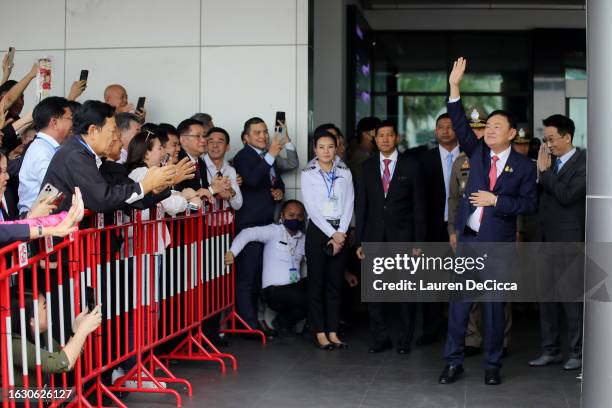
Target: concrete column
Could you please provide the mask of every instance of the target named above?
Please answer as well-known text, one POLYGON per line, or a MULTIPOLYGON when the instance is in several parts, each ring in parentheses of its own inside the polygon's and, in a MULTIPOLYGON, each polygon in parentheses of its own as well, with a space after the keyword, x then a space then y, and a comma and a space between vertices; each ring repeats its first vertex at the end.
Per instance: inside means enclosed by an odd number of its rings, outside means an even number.
MULTIPOLYGON (((609 118, 612 111, 612 50, 609 43, 612 38, 612 2, 608 0, 587 0, 588 127, 587 200, 587 244, 612 243, 612 182, 610 178, 612 174, 612 141, 609 118)), ((609 407, 612 401, 612 303, 592 300, 586 300, 585 305, 583 366, 582 408, 600 408, 609 407)), ((608 289, 612 288, 612 279, 608 278, 605 283, 608 289)), ((606 270, 612 270, 612 264, 600 265, 606 270)))

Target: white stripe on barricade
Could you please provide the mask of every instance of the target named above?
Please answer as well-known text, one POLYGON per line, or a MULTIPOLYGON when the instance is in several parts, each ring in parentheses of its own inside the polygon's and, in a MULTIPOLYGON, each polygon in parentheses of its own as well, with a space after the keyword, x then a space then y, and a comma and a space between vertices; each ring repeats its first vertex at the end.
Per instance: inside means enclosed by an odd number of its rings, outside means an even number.
POLYGON ((40 322, 39 318, 38 305, 39 301, 38 299, 38 295, 34 293, 33 296, 33 301, 34 323, 34 341, 36 350, 35 355, 35 360, 37 365, 41 365, 41 361, 40 346, 41 348, 40 339, 40 326, 39 328, 40 322))
POLYGON ((209 283, 210 279, 210 261, 211 257, 210 252, 211 243, 210 241, 211 239, 207 237, 205 241, 206 241, 206 252, 205 263, 206 277, 205 282, 209 283))
POLYGON ((26 326, 25 309, 20 307, 20 324, 21 338, 22 360, 22 372, 23 376, 27 376, 28 370, 26 344, 27 340, 26 333, 26 326))
MULTIPOLYGON (((188 261, 188 254, 187 245, 185 242, 183 245, 183 257, 184 255, 183 262, 182 274, 183 278, 183 284, 182 288, 185 293, 188 291, 188 282, 187 269, 189 264, 188 261)), ((183 230, 183 233, 185 233, 185 230, 183 230)))
POLYGON ((12 338, 11 317, 7 315, 6 320, 6 336, 7 352, 8 374, 8 382, 10 386, 15 386, 14 373, 13 359, 12 342, 12 338))
MULTIPOLYGON (((63 292, 60 287, 60 299, 59 303, 60 309, 60 343, 62 347, 65 346, 66 342, 64 326, 63 292)), ((74 280, 71 273, 70 275, 69 282, 70 308, 71 322, 72 324, 74 321, 74 311, 75 307, 74 290, 74 280)))
POLYGON ((46 306, 47 326, 47 330, 46 334, 47 340, 47 350, 53 353, 53 340, 52 342, 53 325, 51 313, 52 304, 51 303, 51 293, 46 290, 45 295, 47 307, 46 306))
MULTIPOLYGON (((115 304, 115 316, 120 316, 120 274, 119 267, 120 263, 119 259, 115 259, 115 299, 118 299, 117 300, 115 304)), ((127 275, 127 270, 126 273, 127 275)))
MULTIPOLYGON (((106 263, 106 307, 107 311, 106 314, 107 320, 111 320, 112 313, 111 306, 111 297, 112 285, 110 267, 110 262, 109 259, 106 263)), ((111 256, 107 253, 107 257, 111 256)), ((115 285, 117 285, 118 286, 116 282, 115 285)))

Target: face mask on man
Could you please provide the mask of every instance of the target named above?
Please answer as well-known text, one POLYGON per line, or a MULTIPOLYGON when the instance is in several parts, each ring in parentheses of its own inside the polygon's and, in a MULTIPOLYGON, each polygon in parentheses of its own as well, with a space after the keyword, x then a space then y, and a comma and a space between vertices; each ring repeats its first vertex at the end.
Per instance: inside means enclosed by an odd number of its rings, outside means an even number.
POLYGON ((293 219, 289 220, 283 220, 282 223, 287 229, 293 232, 296 232, 302 229, 303 225, 303 221, 296 219, 293 219))

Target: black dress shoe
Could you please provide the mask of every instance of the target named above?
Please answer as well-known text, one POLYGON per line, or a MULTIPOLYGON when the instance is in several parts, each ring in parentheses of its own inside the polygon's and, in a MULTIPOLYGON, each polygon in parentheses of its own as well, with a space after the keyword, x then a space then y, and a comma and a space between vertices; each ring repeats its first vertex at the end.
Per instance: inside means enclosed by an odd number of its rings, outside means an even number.
POLYGON ((370 347, 368 350, 368 353, 380 353, 392 348, 392 343, 390 339, 387 339, 387 340, 383 342, 370 347))
POLYGON ((402 355, 409 354, 411 351, 411 347, 409 346, 401 346, 397 348, 397 353, 402 355))
POLYGON ((218 335, 209 337, 209 339, 213 344, 216 347, 228 347, 230 346, 230 342, 221 337, 217 334, 218 335))
MULTIPOLYGON (((260 325, 256 328, 261 331, 262 331, 265 336, 267 340, 271 341, 277 338, 278 334, 276 330, 272 329, 267 326, 260 325)), ((260 338, 256 336, 255 336, 251 336, 258 340, 260 338)))
POLYGON ((423 346, 435 343, 437 340, 437 336, 429 334, 423 334, 422 336, 417 339, 416 344, 418 346, 423 346))
POLYGON ((466 346, 464 349, 464 355, 465 357, 469 357, 477 355, 481 353, 481 348, 477 347, 470 346, 466 346))
POLYGON ((462 365, 456 365, 458 366, 450 365, 446 365, 442 373, 439 378, 438 382, 441 384, 449 384, 453 383, 463 374, 464 370, 462 365))
POLYGON ((486 369, 485 372, 485 384, 488 385, 497 385, 501 384, 501 379, 499 369, 486 369))

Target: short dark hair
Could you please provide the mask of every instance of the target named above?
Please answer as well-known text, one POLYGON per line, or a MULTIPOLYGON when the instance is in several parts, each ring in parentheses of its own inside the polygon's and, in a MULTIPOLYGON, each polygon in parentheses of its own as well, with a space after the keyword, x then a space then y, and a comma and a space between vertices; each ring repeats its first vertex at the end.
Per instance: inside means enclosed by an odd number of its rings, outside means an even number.
POLYGON ((37 132, 49 126, 49 124, 52 118, 60 118, 64 114, 66 109, 71 109, 67 99, 56 96, 51 96, 44 99, 35 106, 32 114, 34 127, 37 132))
POLYGON ((487 120, 487 121, 494 116, 498 116, 497 115, 505 117, 509 123, 510 128, 513 129, 517 129, 517 124, 515 119, 512 114, 504 110, 495 110, 488 115, 487 120))
POLYGON ((542 122, 545 127, 553 127, 557 128, 558 133, 563 136, 569 134, 572 142, 575 131, 575 125, 572 119, 560 114, 555 114, 543 120, 542 122))
POLYGON ((213 128, 209 129, 206 136, 209 137, 213 133, 222 133, 225 137, 226 144, 230 145, 230 137, 228 132, 224 129, 220 127, 211 127, 213 128))
POLYGON ((446 112, 441 114, 437 117, 435 124, 436 122, 436 127, 438 123, 441 119, 450 119, 450 115, 446 112))
POLYGON ((244 130, 245 134, 251 133, 250 132, 251 126, 256 124, 263 123, 265 124, 265 121, 259 117, 252 117, 245 122, 244 126, 244 130))
POLYGON ((93 125, 101 128, 104 126, 108 118, 112 118, 115 112, 115 108, 107 103, 95 100, 87 100, 80 108, 73 117, 73 133, 82 135, 87 133, 90 126, 93 125))
POLYGON ((337 146, 337 140, 335 136, 332 133, 327 130, 323 129, 318 134, 314 135, 314 139, 313 144, 316 148, 317 141, 322 138, 327 137, 331 138, 333 141, 335 146, 337 146))
POLYGON ((172 134, 178 136, 178 132, 176 128, 172 125, 168 123, 161 123, 158 125, 158 129, 165 131, 168 134, 172 134))
POLYGON ((375 130, 378 125, 381 121, 378 117, 372 116, 368 116, 370 117, 365 117, 359 120, 357 124, 357 133, 360 138, 363 132, 375 130))
POLYGON ((177 134, 180 136, 188 132, 191 126, 196 125, 200 126, 204 126, 202 122, 198 120, 190 118, 188 118, 179 123, 178 127, 177 128, 177 134))
POLYGON ((195 113, 191 118, 191 119, 195 119, 201 122, 203 126, 210 126, 210 125, 213 121, 213 119, 211 115, 207 113, 195 113))
POLYGON ((76 101, 70 101, 69 99, 68 103, 73 115, 74 116, 79 109, 80 109, 82 105, 80 102, 76 101))
POLYGON ((305 207, 303 203, 301 201, 293 199, 289 199, 283 203, 280 210, 281 215, 290 204, 296 204, 300 206, 305 213, 305 207))
POLYGON ((126 131, 129 129, 131 122, 140 123, 140 118, 134 114, 129 112, 120 112, 116 113, 115 117, 117 128, 121 131, 126 131))
POLYGON ((395 123, 390 120, 386 119, 388 120, 384 120, 376 126, 376 135, 378 134, 379 130, 385 127, 391 127, 396 134, 398 133, 397 130, 395 123))
POLYGON ((125 165, 129 172, 139 167, 145 166, 144 159, 148 150, 152 150, 154 141, 159 137, 154 133, 148 130, 143 130, 136 134, 129 143, 127 157, 125 165))
POLYGON ((165 147, 169 140, 168 133, 158 128, 157 132, 155 132, 156 135, 159 140, 162 147, 165 147))

